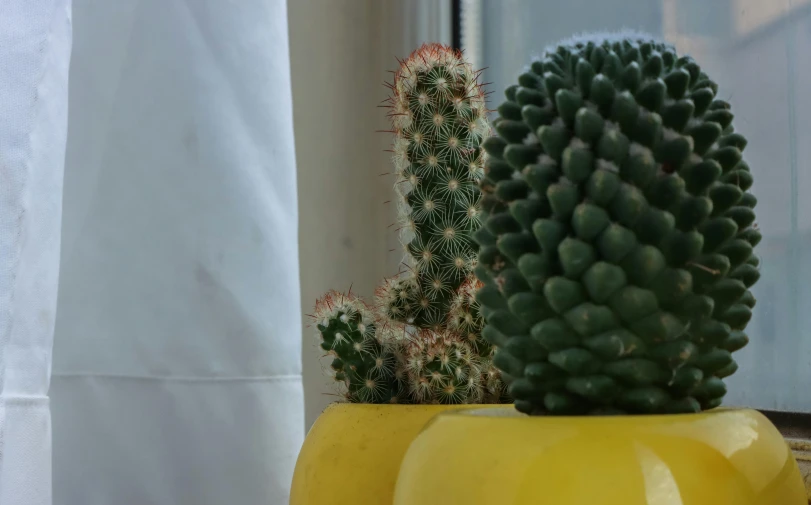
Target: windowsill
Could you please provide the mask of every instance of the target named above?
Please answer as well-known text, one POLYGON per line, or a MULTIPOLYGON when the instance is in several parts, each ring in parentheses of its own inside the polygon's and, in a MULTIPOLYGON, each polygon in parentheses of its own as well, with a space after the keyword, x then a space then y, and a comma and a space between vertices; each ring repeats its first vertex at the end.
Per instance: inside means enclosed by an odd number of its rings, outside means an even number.
POLYGON ((807 496, 810 504, 811 502, 811 440, 805 439, 794 439, 786 437, 787 440, 798 463, 805 482, 807 496))
POLYGON ((764 411, 760 411, 765 415, 773 422, 789 444, 797 461, 804 479, 809 503, 811 503, 811 414, 764 411))

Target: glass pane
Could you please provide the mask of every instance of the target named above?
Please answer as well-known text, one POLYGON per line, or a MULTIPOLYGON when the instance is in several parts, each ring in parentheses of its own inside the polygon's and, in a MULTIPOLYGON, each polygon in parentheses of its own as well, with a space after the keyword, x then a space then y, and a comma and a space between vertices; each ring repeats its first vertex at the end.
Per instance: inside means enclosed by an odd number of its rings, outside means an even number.
POLYGON ((727 380, 730 390, 725 403, 767 409, 811 412, 811 397, 804 386, 811 382, 811 198, 799 199, 800 194, 811 194, 811 65, 811 0, 566 0, 465 0, 469 15, 463 13, 462 40, 474 44, 463 32, 482 34, 468 53, 484 71, 484 80, 491 83, 491 109, 503 101, 503 89, 512 84, 524 67, 548 45, 577 33, 634 27, 673 43, 681 54, 691 54, 720 86, 719 97, 732 103, 736 129, 750 140, 743 156, 753 170, 759 228, 765 237, 756 250, 762 260, 761 279, 754 288, 758 303, 747 329, 751 344, 735 354, 740 370, 727 380))

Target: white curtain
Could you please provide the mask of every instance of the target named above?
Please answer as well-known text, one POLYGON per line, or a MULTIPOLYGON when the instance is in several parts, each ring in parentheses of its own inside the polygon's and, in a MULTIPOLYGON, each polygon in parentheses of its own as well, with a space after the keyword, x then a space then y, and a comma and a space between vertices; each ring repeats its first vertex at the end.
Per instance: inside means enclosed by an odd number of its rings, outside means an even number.
POLYGON ((59 268, 60 230, 62 207, 62 187, 66 137, 68 68, 71 48, 70 0, 1 0, 0 5, 0 505, 49 505, 51 501, 51 420, 48 396, 59 268))
MULTIPOLYGON (((63 505, 286 505, 295 459, 304 434, 301 374, 296 185, 286 4, 284 0, 73 0, 73 31, 61 257, 51 393, 53 423, 53 504, 63 505)), ((61 166, 64 126, 67 19, 66 1, 12 0, 31 17, 50 15, 33 28, 51 32, 53 51, 42 51, 41 35, 31 50, 1 43, 0 149, 7 164, 0 167, 2 253, 15 252, 11 271, 4 255, 0 276, 0 314, 14 313, 10 333, 6 318, 0 319, 7 367, 14 341, 37 344, 12 358, 24 367, 38 366, 13 383, 32 404, 26 420, 12 424, 14 402, 7 399, 0 505, 46 505, 47 434, 46 365, 53 314, 61 166), (30 125, 9 125, 8 107, 23 109, 33 127, 47 125, 37 138, 30 125), (48 58, 47 87, 18 81, 20 71, 42 79, 42 57, 48 58), (26 201, 33 204, 21 223, 18 218, 26 201), (6 194, 8 166, 14 193, 6 194), (5 289, 16 274, 16 294, 5 289), (25 493, 42 491, 33 500, 25 493)), ((0 0, 0 38, 10 38, 7 0, 0 0)), ((313 79, 330 79, 313 67, 313 79)), ((4 396, 12 385, 6 372, 4 396)))

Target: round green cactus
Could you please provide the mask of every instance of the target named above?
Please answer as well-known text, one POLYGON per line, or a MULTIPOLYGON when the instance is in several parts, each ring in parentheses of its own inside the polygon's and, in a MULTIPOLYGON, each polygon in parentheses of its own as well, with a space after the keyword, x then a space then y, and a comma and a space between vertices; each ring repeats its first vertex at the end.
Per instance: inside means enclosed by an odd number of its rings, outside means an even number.
POLYGON ((733 129, 731 105, 717 98, 717 85, 690 56, 679 56, 672 46, 643 36, 608 36, 568 41, 548 50, 509 87, 494 126, 497 133, 482 144, 490 156, 483 186, 487 199, 485 227, 475 235, 480 247, 477 274, 485 286, 477 293, 487 324, 483 335, 498 348, 494 361, 510 385, 517 409, 530 414, 671 413, 694 412, 719 406, 726 391, 723 379, 738 369, 731 354, 747 344, 745 329, 756 301, 749 289, 758 279, 758 260, 752 249, 762 239, 755 222, 751 172, 741 154, 748 141, 733 129))

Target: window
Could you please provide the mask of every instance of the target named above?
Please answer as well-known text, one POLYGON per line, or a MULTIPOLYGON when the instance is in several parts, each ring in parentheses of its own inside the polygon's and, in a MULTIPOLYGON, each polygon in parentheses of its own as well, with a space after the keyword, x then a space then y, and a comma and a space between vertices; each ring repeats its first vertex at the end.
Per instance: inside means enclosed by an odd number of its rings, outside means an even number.
POLYGON ((734 21, 732 9, 733 0, 679 0, 675 5, 675 22, 678 32, 686 35, 722 39, 729 36, 733 32, 734 21))
POLYGON ((732 102, 736 129, 750 140, 744 156, 753 171, 759 228, 765 237, 756 250, 762 261, 761 278, 754 289, 758 304, 747 330, 751 344, 734 355, 741 368, 727 382, 729 389, 726 403, 749 406, 765 410, 811 412, 811 397, 803 386, 811 381, 811 198, 800 196, 811 194, 811 127, 811 98, 804 91, 811 82, 811 60, 804 56, 811 47, 811 0, 712 0, 568 0, 461 0, 460 39, 464 50, 476 66, 486 68, 483 77, 492 90, 490 108, 495 108, 504 100, 503 90, 513 83, 526 64, 546 46, 575 33, 630 28, 639 29, 672 42, 681 53, 691 54, 720 85, 719 97, 732 102))

